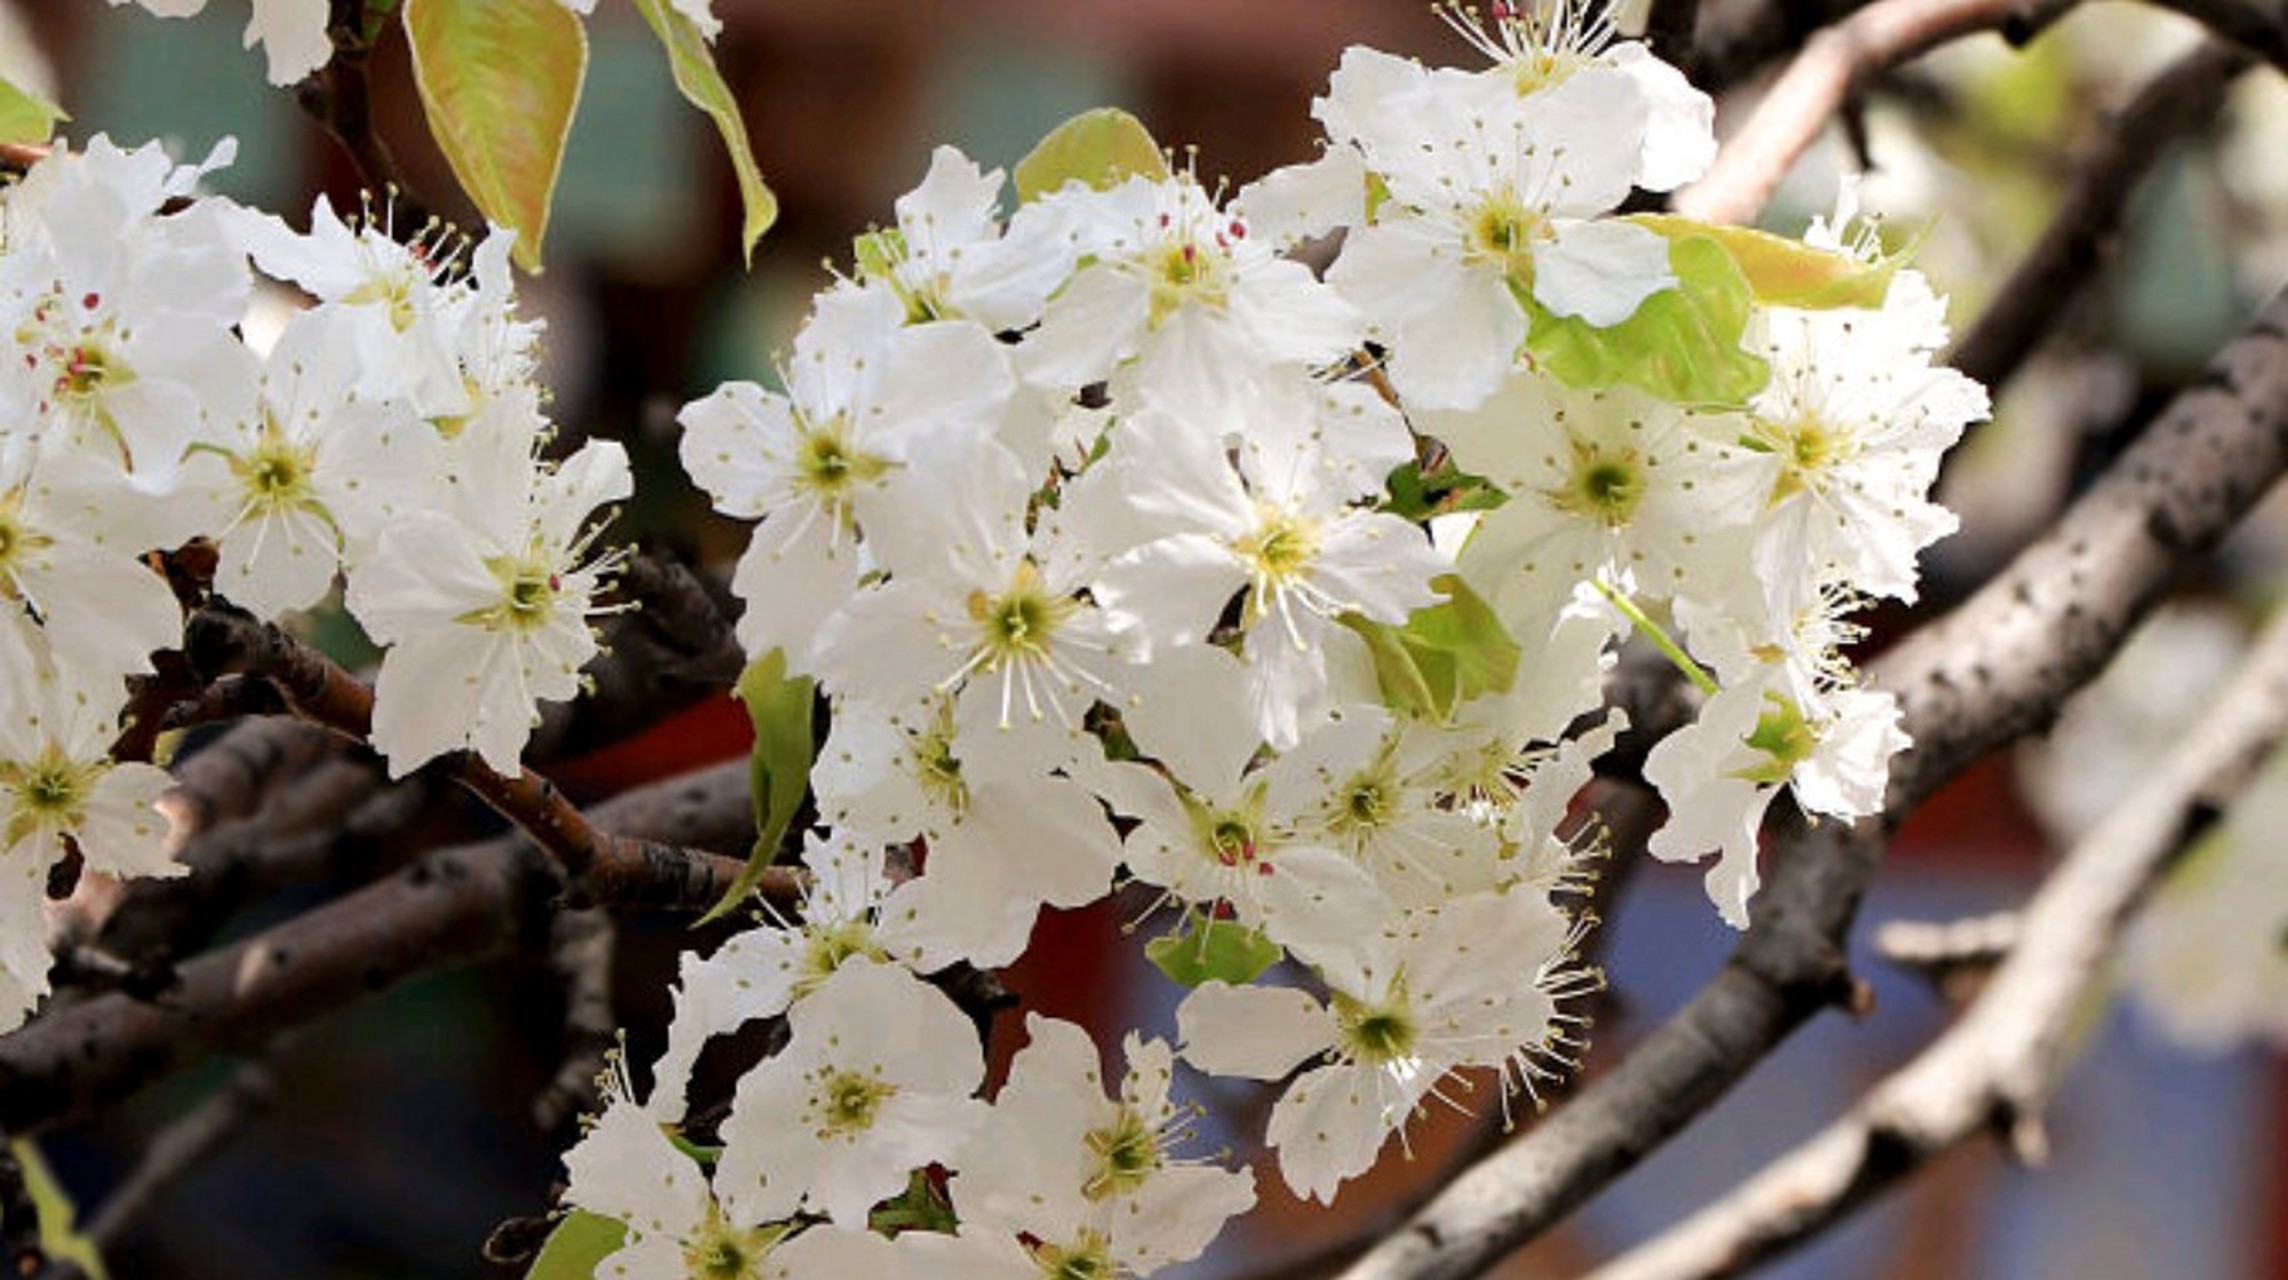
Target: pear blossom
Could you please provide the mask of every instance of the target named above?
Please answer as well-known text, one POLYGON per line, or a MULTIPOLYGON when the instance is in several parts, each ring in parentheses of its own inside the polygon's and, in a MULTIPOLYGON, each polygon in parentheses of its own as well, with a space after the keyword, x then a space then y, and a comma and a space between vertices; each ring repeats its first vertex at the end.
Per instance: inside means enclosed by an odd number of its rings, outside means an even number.
POLYGON ((1016 384, 1005 357, 986 331, 964 320, 906 326, 898 297, 885 289, 830 291, 797 339, 782 395, 745 382, 727 384, 678 415, 685 430, 679 450, 686 468, 727 514, 763 518, 733 576, 733 591, 748 604, 737 625, 741 642, 752 654, 785 649, 792 672, 815 672, 812 656, 825 617, 851 597, 872 553, 855 536, 896 511, 886 486, 924 442, 983 440, 997 428, 1016 384))
POLYGON ((1698 720, 1662 739, 1647 756, 1643 776, 1660 790, 1671 817, 1649 840, 1650 852, 1666 860, 1694 860, 1715 849, 1720 857, 1705 875, 1706 890, 1725 922, 1741 930, 1749 923, 1748 903, 1761 883, 1756 867, 1759 828, 1778 787, 1787 785, 1805 811, 1849 819, 1880 812, 1890 759, 1910 743, 1898 726, 1899 707, 1888 693, 1846 687, 1817 699, 1799 700, 1780 690, 1785 670, 1775 666, 1719 689, 1702 708, 1698 720))
POLYGON ((347 604, 372 636, 390 645, 376 683, 372 739, 396 777, 443 752, 467 747, 494 769, 515 774, 541 699, 565 700, 579 691, 579 670, 598 649, 588 618, 610 558, 590 558, 583 528, 597 505, 627 496, 631 484, 624 452, 616 443, 591 441, 556 468, 541 468, 525 453, 465 454, 463 462, 483 469, 460 474, 464 493, 472 495, 456 517, 437 510, 414 511, 390 526, 349 579, 347 604))
MULTIPOLYGON (((326 0, 251 0, 252 10, 244 35, 243 46, 251 48, 258 43, 264 46, 269 83, 281 86, 294 84, 322 67, 334 51, 327 29, 330 11, 326 0)), ((206 0, 134 0, 146 10, 162 18, 190 17, 204 10, 206 0)), ((109 0, 114 8, 127 0, 109 0)))
POLYGON ((983 1104, 970 1097, 983 1081, 983 1061, 970 1020, 944 995, 896 965, 845 963, 788 1012, 789 1040, 785 1048, 742 1078, 720 1133, 726 1148, 716 1173, 716 1192, 745 1221, 767 1221, 807 1209, 848 1230, 863 1230, 871 1206, 905 1187, 911 1169, 951 1158, 983 1118, 983 1104))
POLYGON ((1277 1151, 1282 1175, 1296 1194, 1331 1203, 1339 1185, 1369 1168, 1382 1146, 1451 1071, 1466 1066, 1495 1067, 1531 1083, 1537 1059, 1562 1053, 1565 1036, 1556 995, 1578 989, 1583 977, 1568 964, 1577 930, 1538 893, 1471 894, 1429 911, 1414 913, 1389 932, 1342 947, 1313 948, 1303 957, 1318 966, 1331 994, 1326 1002, 1300 990, 1207 982, 1188 995, 1177 1014, 1185 1060, 1213 1073, 1276 1080, 1305 1065, 1272 1110, 1266 1138, 1277 1151))
POLYGON ((1192 1113, 1170 1101, 1174 1054, 1165 1042, 1128 1035, 1124 1047, 1128 1068, 1115 1098, 1105 1097, 1095 1043, 1076 1025, 1032 1015, 1025 1022, 1031 1042, 1017 1054, 1006 1082, 961 1160, 958 1192, 963 1234, 1018 1241, 1042 1271, 1061 1264, 1067 1274, 1143 1276, 1200 1255, 1229 1218, 1253 1206, 1252 1177, 1171 1152, 1192 1113))
POLYGON ((79 451, 60 448, 40 457, 28 439, 0 437, 0 637, 25 668, 63 666, 101 681, 152 669, 150 654, 182 642, 182 611, 166 581, 137 557, 146 542, 136 535, 143 499, 115 484, 116 471, 79 451))
POLYGON ((173 783, 164 771, 143 763, 113 763, 108 753, 126 693, 115 681, 100 683, 61 670, 34 672, 18 668, 0 671, 0 1030, 16 1027, 48 988, 49 957, 42 913, 49 870, 65 856, 67 839, 95 871, 121 876, 174 876, 187 870, 173 860, 167 841, 168 824, 155 805, 173 783))
POLYGON ((1602 328, 1626 320, 1647 296, 1675 285, 1665 240, 1645 228, 1600 217, 1628 194, 1648 110, 1626 76, 1578 75, 1525 98, 1492 104, 1462 81, 1375 51, 1352 48, 1314 108, 1336 146, 1356 149, 1390 193, 1368 225, 1354 227, 1327 279, 1371 320, 1370 333, 1390 346, 1389 378, 1409 405, 1418 408, 1467 408, 1495 391, 1529 332, 1523 300, 1602 328))
POLYGON ((1297 262, 1277 256, 1274 245, 1249 237, 1245 221, 1219 206, 1191 173, 1181 172, 1157 181, 1137 175, 1104 192, 1075 186, 1042 198, 1018 213, 1007 234, 1011 247, 1064 244, 1078 268, 1050 300, 1039 325, 1018 351, 1024 378, 1033 384, 1068 392, 1113 377, 1115 401, 1150 400, 1189 418, 1209 416, 1248 394, 1266 367, 1317 368, 1347 358, 1364 336, 1355 313, 1297 262))

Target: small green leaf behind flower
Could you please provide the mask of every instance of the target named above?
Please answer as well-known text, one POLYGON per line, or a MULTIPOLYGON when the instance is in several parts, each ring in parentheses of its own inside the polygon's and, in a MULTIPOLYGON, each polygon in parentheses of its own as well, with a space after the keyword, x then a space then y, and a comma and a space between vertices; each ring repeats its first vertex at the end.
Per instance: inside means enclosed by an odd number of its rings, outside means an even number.
POLYGON ((52 136, 56 122, 71 119, 60 107, 4 78, 0 78, 0 144, 37 144, 45 142, 52 136))
POLYGON ((526 1274, 525 1280, 592 1280, 599 1264, 626 1244, 626 1227, 622 1222, 575 1208, 569 1212, 550 1233, 526 1274))
POLYGON ((667 0, 634 0, 666 50, 675 82, 683 96, 712 119, 722 138, 741 193, 743 213, 741 240, 745 261, 751 266, 754 246, 778 217, 777 199, 763 181, 739 107, 715 63, 704 36, 690 18, 671 7, 667 0))
POLYGON ((1443 724, 1462 703, 1490 693, 1506 692, 1511 686, 1522 652, 1493 609, 1457 575, 1448 574, 1432 579, 1430 586, 1448 599, 1414 611, 1402 627, 1378 622, 1351 613, 1339 620, 1367 641, 1385 705, 1393 710, 1443 724))
POLYGON ((1914 245, 1870 262, 1852 255, 1820 248, 1751 228, 1705 223, 1673 214, 1639 214, 1629 219, 1675 242, 1695 237, 1713 240, 1727 252, 1748 281, 1756 303, 1807 309, 1846 307, 1880 308, 1894 275, 1914 253, 1914 245))
POLYGON ((810 677, 788 677, 784 650, 775 648, 747 665, 734 689, 746 707, 755 733, 750 762, 750 787, 758 836, 744 868, 729 892, 696 923, 706 924, 744 902, 774 860, 807 791, 814 750, 812 727, 815 683, 810 677))
POLYGON ((1556 317, 1524 290, 1517 291, 1531 323, 1526 346, 1539 366, 1572 386, 1592 388, 1628 383, 1686 405, 1738 405, 1764 387, 1769 375, 1767 363, 1741 346, 1754 297, 1749 280, 1720 242, 1703 235, 1689 235, 1670 243, 1670 265, 1679 285, 1648 296, 1628 318, 1608 328, 1596 328, 1580 317, 1556 317))
POLYGON ((1216 919, 1200 908, 1187 909, 1177 930, 1145 943, 1145 956, 1169 978, 1187 987, 1197 987, 1212 979, 1236 986, 1244 985, 1280 959, 1284 950, 1260 931, 1228 919, 1216 919))
POLYGON ((564 150, 585 77, 589 49, 584 26, 558 0, 407 0, 401 15, 412 53, 416 82, 430 129, 461 185, 486 219, 517 231, 512 256, 528 273, 541 270, 541 249, 564 150))
POLYGON ((1094 189, 1106 190, 1135 175, 1161 180, 1170 174, 1165 154, 1138 118, 1118 108, 1097 108, 1075 116, 1056 127, 1016 165, 1012 174, 1020 201, 1028 203, 1076 180, 1094 189))

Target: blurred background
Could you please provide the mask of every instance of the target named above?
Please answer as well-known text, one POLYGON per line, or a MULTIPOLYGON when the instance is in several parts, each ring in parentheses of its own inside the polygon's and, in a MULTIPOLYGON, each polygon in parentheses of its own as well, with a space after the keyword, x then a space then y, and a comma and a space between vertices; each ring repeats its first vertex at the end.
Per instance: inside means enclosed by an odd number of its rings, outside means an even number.
MULTIPOLYGON (((745 530, 710 514, 674 468, 675 411, 727 378, 766 380, 814 291, 945 141, 1003 167, 1076 110, 1122 104, 1233 186, 1314 152, 1310 102, 1346 45, 1360 42, 1445 63, 1473 57, 1417 0, 963 0, 715 0, 726 27, 717 48, 782 211, 749 272, 738 267, 736 189, 709 124, 679 99, 651 33, 630 7, 607 0, 589 22, 593 58, 549 232, 547 274, 527 283, 526 305, 548 319, 553 412, 566 429, 625 441, 643 473, 624 533, 725 570, 745 530)), ((2221 970, 2197 946, 2267 919, 2229 892, 2179 930, 2141 939, 2123 985, 2146 996, 2089 1015, 2079 1062, 2053 1117, 2053 1165, 2026 1174, 1979 1146, 1771 1275, 1988 1280, 2288 1277, 2288 1073, 2282 1070, 2281 925, 2221 970)), ((275 1045, 276 1098, 266 1113, 116 1231, 112 1275, 161 1279, 495 1277, 477 1247, 497 1222, 547 1209, 565 1138, 530 1118, 560 1050, 560 995, 538 959, 410 982, 275 1045)), ((2057 336, 2015 377, 1945 480, 1965 525, 1925 566, 1931 607, 1959 597, 2040 528, 2094 469, 2288 278, 2288 87, 2262 69, 2241 77, 2215 123, 2173 144, 2136 200, 2112 270, 2060 303, 2057 336)), ((2040 231, 2113 109, 2195 37, 2189 23, 2130 5, 2091 4, 2021 51, 1991 36, 1963 42, 1881 81, 1859 116, 1871 173, 1860 195, 1894 238, 1925 237, 1918 263, 1952 299, 1958 334, 2040 231)), ((2069 832, 2154 748, 2276 592, 2288 519, 2262 516, 2189 591, 2197 619, 2150 640, 2134 676, 2071 715, 2052 746, 1990 760, 1921 813, 1904 834, 1862 920, 1945 920, 2020 903, 2069 832)), ((0 0, 0 68, 69 109, 68 137, 165 138, 185 158, 235 135, 241 150, 216 187, 302 224, 316 192, 355 208, 356 174, 242 45, 243 0, 181 22, 85 0, 0 0)), ((1945 1025, 1947 1000, 1922 980, 1861 953, 1878 999, 1865 1020, 1819 1019, 1720 1108, 1500 1275, 1565 1276, 1656 1232, 1823 1124, 1945 1025)), ((1264 1206, 1187 1275, 1317 1275, 1499 1132, 1442 1115, 1418 1131, 1413 1156, 1348 1189, 1332 1211, 1288 1202, 1265 1165, 1264 1206)), ((1608 921, 1612 995, 1599 1018, 1587 1069, 1615 1059, 1716 969, 1732 938, 1705 905, 1696 871, 1645 865, 1608 921)), ((1039 1011, 1170 1034, 1173 993, 1118 933, 1135 906, 1049 917, 1012 985, 1039 1011)), ((230 1077, 221 1063, 173 1080, 45 1147, 85 1211, 95 1212, 156 1131, 230 1077)), ((743 749, 741 717, 728 701, 679 716, 639 744, 568 763, 560 775, 590 796, 743 749)), ((677 948, 714 940, 662 919, 624 928, 617 997, 634 1057, 656 1051, 677 948)), ((376 60, 382 131, 423 204, 474 226, 422 124, 398 38, 376 60)), ((1838 128, 1799 167, 1766 217, 1784 230, 1829 207, 1856 149, 1838 128)), ((317 884, 240 925, 249 930, 345 887, 317 884)), ((1726 0, 1703 19, 1715 26, 1757 17, 1757 0, 1726 0)), ((1213 1099, 1243 1115, 1266 1099, 1242 1090, 1213 1099)), ((2245 874, 2288 885, 2279 854, 2245 874)), ((1880 616, 1871 645, 1912 623, 1880 616)), ((1751 75, 1723 116, 1753 101, 1751 75)))

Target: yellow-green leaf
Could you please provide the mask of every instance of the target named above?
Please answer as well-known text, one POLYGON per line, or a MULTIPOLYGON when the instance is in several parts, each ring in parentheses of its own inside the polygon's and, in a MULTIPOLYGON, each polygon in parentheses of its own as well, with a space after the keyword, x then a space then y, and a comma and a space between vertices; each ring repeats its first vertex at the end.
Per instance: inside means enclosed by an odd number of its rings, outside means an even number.
POLYGON ((1810 309, 1841 307, 1880 307, 1892 278, 1909 255, 1903 252, 1871 262, 1751 228, 1705 223, 1671 214, 1640 214, 1630 218, 1674 242, 1691 237, 1706 237, 1722 246, 1745 276, 1758 303, 1810 309))
POLYGON ((1197 909, 1187 910, 1178 929, 1144 944, 1147 958, 1173 980, 1187 987, 1196 987, 1211 979, 1237 986, 1250 981, 1281 958, 1284 950, 1260 931, 1230 919, 1215 919, 1197 909))
POLYGON ((1679 284, 1648 296, 1630 317, 1601 330, 1579 316, 1555 316, 1524 290, 1516 292, 1531 321, 1526 345, 1540 367, 1573 387, 1602 387, 1626 382, 1681 404, 1740 405, 1764 386, 1770 373, 1765 362, 1740 345, 1754 300, 1747 278, 1720 243, 1707 236, 1691 235, 1670 242, 1670 264, 1679 284))
POLYGON ((734 689, 749 713, 754 735, 750 761, 750 788, 758 837, 733 888, 697 922, 705 925, 745 901, 775 857, 807 790, 814 748, 812 729, 814 681, 807 677, 788 677, 784 650, 775 649, 747 664, 734 689))
POLYGON ((550 1234, 526 1275, 526 1280, 593 1280, 598 1264, 621 1248, 626 1240, 626 1228, 621 1222, 575 1208, 563 1218, 550 1234))
POLYGON ((512 255, 525 270, 538 273, 550 205, 586 70, 589 49, 583 24, 557 0, 407 0, 402 12, 421 100, 431 129, 462 187, 487 219, 518 232, 512 255))
POLYGON ((1414 611, 1402 626, 1373 621, 1355 613, 1338 619, 1366 641, 1384 704, 1394 711, 1443 724, 1464 701, 1510 689, 1523 652, 1500 621, 1496 612, 1457 575, 1448 574, 1432 579, 1430 586, 1447 599, 1414 611))
POLYGON ((667 51, 674 80, 685 98, 712 118, 722 137, 739 185, 743 205, 742 249, 750 266, 754 246, 775 221, 778 211, 777 200, 762 180, 739 108, 714 62, 706 40, 694 23, 663 0, 634 0, 667 51))
POLYGON ((55 1179, 32 1141, 19 1139, 10 1144, 37 1216, 40 1249, 51 1259, 75 1263, 92 1280, 107 1280, 107 1273, 96 1245, 75 1226, 75 1209, 66 1192, 55 1179))
POLYGON ((1165 155, 1143 124, 1130 113, 1116 108, 1099 108, 1078 114, 1055 128, 1014 168, 1013 177, 1020 201, 1029 202, 1077 180, 1094 189, 1106 190, 1137 174, 1157 180, 1170 176, 1165 155))
POLYGON ((52 135, 55 122, 71 118, 60 107, 4 78, 0 78, 0 144, 34 144, 46 142, 52 135))

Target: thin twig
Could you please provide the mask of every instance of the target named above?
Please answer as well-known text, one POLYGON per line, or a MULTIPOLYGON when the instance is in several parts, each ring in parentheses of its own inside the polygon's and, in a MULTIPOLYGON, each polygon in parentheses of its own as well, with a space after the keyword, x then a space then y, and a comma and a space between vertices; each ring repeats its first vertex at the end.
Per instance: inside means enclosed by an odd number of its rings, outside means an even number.
POLYGON ((2132 195, 2175 138, 2201 127, 2219 111, 2230 83, 2254 61, 2248 52, 2232 44, 2210 39, 2154 77, 2105 129, 2058 204, 2058 213, 1947 360, 1955 369, 1998 391, 2110 257, 2132 195))
POLYGON ((581 1113, 594 1110, 598 1099, 598 1083, 608 1064, 608 1052, 614 1047, 617 1022, 611 997, 612 966, 616 933, 610 913, 596 909, 557 911, 550 925, 549 964, 564 999, 564 1042, 562 1063, 534 1104, 535 1119, 543 1131, 552 1133, 581 1113))
POLYGON ((1692 1280, 1728 1276, 1800 1245, 1944 1152, 1984 1131, 1994 1131, 2021 1161, 2039 1161, 2047 1148, 2041 1118, 2065 1063, 2067 1039, 2087 997, 2102 981, 2124 925, 2174 856, 2214 820, 2288 730, 2288 613, 2276 618, 2221 698, 2075 847, 2026 909, 2022 935, 1969 1012, 1912 1062, 1876 1087, 1841 1120, 1672 1231, 1595 1272, 1592 1280, 1692 1280))
MULTIPOLYGON (((2211 364, 2208 378, 2182 394, 2054 528, 1960 607, 1902 641, 1872 666, 1873 681, 1900 697, 1903 725, 1916 744, 1894 762, 1885 819, 1893 822, 1974 760, 2052 717, 2067 696, 2095 675, 2185 562, 2215 544, 2288 467, 2288 291, 2282 292, 2211 364)), ((1783 817, 1767 856, 1773 872, 1752 905, 1754 923, 1722 971, 1632 1053, 1526 1135, 1467 1173, 1345 1274, 1346 1280, 1453 1280, 1478 1274, 1618 1177, 1706 1109, 1814 1012, 1847 999, 1852 987, 1841 944, 1880 857, 1885 821, 1792 826, 1783 817)))
POLYGON ((1675 195, 1674 208, 1688 217, 1715 222, 1749 222, 1757 215, 1788 169, 1850 97, 1874 74, 1961 36, 2006 25, 2038 29, 2070 9, 2073 0, 1877 0, 1837 24, 1817 32, 1764 97, 1746 124, 1724 145, 1706 175, 1675 195))
POLYGON ((102 1252, 114 1248, 157 1199, 249 1123, 267 1112, 276 1098, 278 1085, 276 1058, 292 1037, 283 1035, 237 1066, 223 1085, 153 1137, 136 1166, 103 1204, 86 1228, 86 1233, 102 1252))

